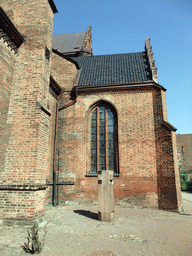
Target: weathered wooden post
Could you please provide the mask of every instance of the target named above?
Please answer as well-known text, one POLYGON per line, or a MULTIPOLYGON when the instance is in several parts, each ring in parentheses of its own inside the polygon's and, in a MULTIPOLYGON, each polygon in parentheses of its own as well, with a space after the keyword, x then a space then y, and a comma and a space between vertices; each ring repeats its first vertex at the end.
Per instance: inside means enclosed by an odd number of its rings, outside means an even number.
POLYGON ((98 219, 101 221, 114 221, 114 186, 113 175, 113 171, 107 170, 103 170, 105 171, 99 171, 98 174, 98 219))

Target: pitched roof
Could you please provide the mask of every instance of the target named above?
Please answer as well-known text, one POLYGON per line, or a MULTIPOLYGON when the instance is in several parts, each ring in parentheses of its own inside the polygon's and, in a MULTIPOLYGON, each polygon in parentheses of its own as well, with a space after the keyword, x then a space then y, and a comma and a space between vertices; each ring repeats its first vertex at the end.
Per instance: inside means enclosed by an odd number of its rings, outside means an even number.
POLYGON ((77 86, 88 86, 105 85, 120 84, 138 82, 151 81, 152 77, 147 57, 146 52, 139 52, 135 53, 120 54, 110 55, 89 56, 77 57, 72 57, 78 64, 81 69, 80 75, 77 86))
POLYGON ((61 53, 66 53, 79 51, 83 49, 83 44, 86 34, 86 32, 80 32, 78 33, 72 33, 68 34, 54 35, 53 38, 52 44, 52 48, 60 52, 61 53))

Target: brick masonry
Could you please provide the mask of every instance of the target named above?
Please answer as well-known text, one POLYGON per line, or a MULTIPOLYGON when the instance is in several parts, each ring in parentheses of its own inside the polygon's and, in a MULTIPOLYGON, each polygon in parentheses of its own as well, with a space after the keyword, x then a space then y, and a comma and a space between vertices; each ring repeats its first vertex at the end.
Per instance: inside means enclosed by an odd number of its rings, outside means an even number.
POLYGON ((4 41, 2 37, 0 40, 0 75, 1 73, 0 80, 0 114, 1 112, 0 119, 0 169, 3 170, 5 166, 5 154, 8 144, 8 138, 9 136, 8 131, 6 128, 7 118, 9 106, 10 98, 12 87, 13 73, 14 69, 15 57, 14 52, 10 50, 10 46, 9 48, 7 44, 4 41))
POLYGON ((59 200, 73 200, 84 201, 85 199, 91 201, 97 200, 97 177, 85 177, 90 171, 90 123, 91 119, 90 114, 90 110, 93 104, 100 101, 107 102, 115 108, 117 113, 118 131, 119 167, 120 177, 114 177, 115 198, 131 205, 138 205, 144 207, 159 207, 165 209, 177 209, 177 198, 175 192, 175 180, 172 135, 172 131, 163 128, 163 110, 166 117, 166 104, 162 102, 162 91, 158 89, 153 89, 139 90, 134 88, 132 91, 123 90, 86 93, 78 95, 76 104, 60 112, 59 123, 58 148, 60 152, 59 159, 59 182, 67 181, 75 182, 75 186, 59 186, 59 200))
MULTIPOLYGON (((115 200, 124 204, 175 210, 182 210, 179 173, 178 169, 175 130, 168 122, 165 95, 165 90, 155 82, 151 81, 149 85, 133 85, 129 88, 113 87, 106 89, 81 90, 75 87, 81 72, 76 62, 52 49, 53 10, 47 0, 36 1, 30 0, 1 0, 1 7, 24 39, 15 54, 1 38, 0 43, 0 109, 1 113, 0 122, 0 210, 5 224, 24 224, 44 215, 45 205, 53 201, 53 170, 55 170, 56 180, 56 200, 61 201, 96 202, 98 196, 97 191, 98 187, 97 178, 89 176, 90 168, 90 146, 91 110, 99 103, 106 103, 113 109, 116 117, 116 124, 118 143, 117 151, 118 175, 114 178, 115 200), (50 86, 50 74, 55 83, 58 91, 50 86), (54 147, 56 141, 56 154, 54 158, 54 147), (62 88, 63 92, 61 100, 59 94, 62 88)), ((154 69, 154 62, 148 38, 147 44, 149 56, 154 69)), ((153 74, 157 82, 156 68, 153 74)), ((88 45, 91 47, 91 40, 88 45)))
POLYGON ((41 215, 43 207, 45 203, 45 194, 46 174, 49 150, 49 128, 50 122, 49 115, 38 106, 48 107, 50 72, 50 62, 45 55, 46 48, 51 52, 51 48, 53 20, 53 12, 47 0, 43 0, 37 3, 31 0, 27 1, 1 1, 2 7, 14 24, 15 26, 25 39, 23 43, 19 48, 16 56, 12 86, 12 91, 10 99, 7 121, 7 132, 9 135, 9 144, 6 152, 5 167, 1 175, 1 187, 3 189, 4 201, 1 200, 1 207, 3 211, 5 222, 15 218, 19 218, 21 222, 41 215), (20 202, 25 202, 24 206, 20 208, 20 202), (12 188, 16 185, 16 191, 12 188))

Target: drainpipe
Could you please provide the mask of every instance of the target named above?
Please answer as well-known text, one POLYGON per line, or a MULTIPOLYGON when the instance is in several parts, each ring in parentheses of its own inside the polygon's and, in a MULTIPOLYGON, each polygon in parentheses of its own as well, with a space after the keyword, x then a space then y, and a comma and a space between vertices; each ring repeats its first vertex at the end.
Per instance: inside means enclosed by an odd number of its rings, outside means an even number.
MULTIPOLYGON (((60 111, 73 105, 76 103, 77 95, 77 87, 74 87, 73 92, 74 90, 74 100, 73 98, 72 102, 68 103, 69 104, 64 105, 58 109, 60 111)), ((64 91, 67 92, 72 92, 70 91, 64 91)))
POLYGON ((57 205, 57 203, 55 199, 56 193, 56 171, 57 173, 56 168, 56 148, 57 142, 56 144, 57 138, 57 134, 58 120, 59 104, 60 101, 63 94, 65 90, 66 89, 62 89, 59 96, 57 97, 56 108, 55 126, 55 128, 54 142, 54 146, 53 163, 53 183, 52 200, 52 205, 55 206, 57 205))
POLYGON ((57 135, 58 119, 58 115, 59 111, 63 109, 71 106, 76 103, 77 93, 77 89, 78 88, 74 87, 74 100, 72 102, 65 105, 59 108, 59 103, 64 92, 68 92, 64 90, 66 89, 62 89, 61 93, 60 94, 57 99, 56 108, 55 128, 54 144, 54 148, 53 165, 53 186, 52 201, 52 205, 55 206, 57 205, 57 202, 55 198, 56 194, 56 182, 57 184, 56 177, 56 172, 57 174, 56 167, 56 148, 57 142, 56 144, 57 135))

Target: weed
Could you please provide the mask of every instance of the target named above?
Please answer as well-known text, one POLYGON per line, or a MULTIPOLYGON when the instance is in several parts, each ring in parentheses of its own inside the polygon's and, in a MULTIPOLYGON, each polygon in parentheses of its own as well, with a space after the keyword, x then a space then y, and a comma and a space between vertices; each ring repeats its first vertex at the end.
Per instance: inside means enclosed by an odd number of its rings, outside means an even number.
POLYGON ((43 240, 42 244, 39 240, 39 237, 38 230, 39 232, 38 225, 36 222, 32 225, 31 230, 28 230, 28 242, 23 244, 25 245, 23 246, 21 246, 25 252, 33 254, 38 253, 40 253, 42 251, 44 244, 45 236, 47 232, 47 227, 44 234, 43 240))

